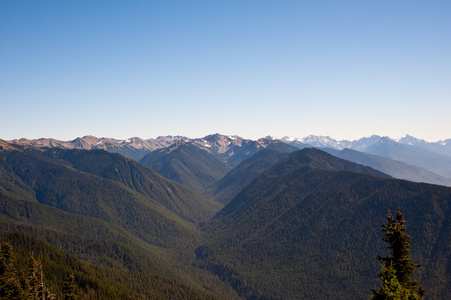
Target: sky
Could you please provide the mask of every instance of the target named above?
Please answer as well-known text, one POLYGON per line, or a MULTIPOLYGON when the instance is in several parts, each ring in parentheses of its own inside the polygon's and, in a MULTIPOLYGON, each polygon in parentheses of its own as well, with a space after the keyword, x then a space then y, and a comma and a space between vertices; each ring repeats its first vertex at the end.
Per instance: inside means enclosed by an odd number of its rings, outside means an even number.
POLYGON ((124 139, 132 137, 151 138, 167 135, 181 135, 193 138, 218 133, 256 139, 269 135, 276 137, 293 136, 301 138, 310 134, 352 140, 375 134, 399 138, 407 134, 430 141, 451 139, 451 1, 415 0, 302 1, 228 0, 159 1, 73 0, 59 1, 2 0, 0 4, 0 139, 37 138, 43 137, 70 140, 87 135, 124 139))

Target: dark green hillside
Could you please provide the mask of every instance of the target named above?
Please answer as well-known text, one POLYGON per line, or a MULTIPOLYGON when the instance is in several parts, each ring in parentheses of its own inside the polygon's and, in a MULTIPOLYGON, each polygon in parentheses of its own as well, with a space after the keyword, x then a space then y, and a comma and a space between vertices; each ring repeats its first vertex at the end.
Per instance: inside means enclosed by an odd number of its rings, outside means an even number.
MULTIPOLYGON (((451 299, 451 188, 394 179, 374 169, 343 160, 316 149, 306 149, 287 154, 283 145, 261 151, 225 176, 223 192, 230 188, 236 195, 225 208, 206 221, 216 206, 188 188, 166 179, 143 166, 119 155, 106 152, 19 147, 0 141, 0 237, 14 244, 21 262, 31 252, 44 256, 42 260, 49 273, 47 285, 59 293, 62 279, 69 273, 74 273, 86 298, 99 294, 105 299, 158 299, 161 292, 166 299, 209 298, 208 290, 227 299, 236 299, 238 294, 248 299, 368 299, 372 289, 378 289, 381 282, 377 275, 382 269, 376 255, 384 255, 381 226, 389 209, 393 212, 400 208, 407 222, 408 233, 412 238, 412 261, 423 265, 414 272, 427 292, 427 299, 451 299)), ((202 156, 186 150, 185 157, 202 160, 202 156)), ((193 160, 193 169, 202 165, 193 160)))
POLYGON ((118 182, 144 195, 149 197, 186 220, 192 220, 196 222, 202 221, 209 217, 218 210, 217 204, 202 197, 191 190, 179 184, 167 180, 152 170, 132 160, 117 154, 112 154, 102 150, 72 150, 52 149, 42 150, 29 148, 24 151, 30 152, 39 157, 45 158, 58 163, 67 165, 80 171, 95 175, 118 182))
POLYGON ((147 244, 129 232, 115 225, 93 218, 70 214, 49 206, 34 202, 9 198, 0 192, 0 232, 20 231, 28 233, 47 241, 72 254, 87 261, 117 268, 153 272, 161 272, 164 268, 159 261, 154 258, 158 256, 158 248, 147 244))
POLYGON ((73 274, 75 278, 76 291, 79 299, 204 299, 217 299, 214 296, 203 291, 193 288, 186 284, 168 277, 159 275, 152 275, 140 272, 114 269, 98 265, 89 264, 79 260, 59 249, 30 235, 15 232, 0 234, 0 242, 6 242, 13 247, 13 252, 16 259, 14 264, 19 273, 27 274, 29 267, 28 260, 33 257, 42 263, 42 267, 45 287, 59 299, 63 299, 63 292, 64 280, 73 274))
MULTIPOLYGON (((373 169, 344 160, 340 159, 320 150, 312 148, 306 148, 306 149, 293 152, 286 159, 275 165, 260 178, 256 178, 260 181, 257 183, 268 187, 268 193, 274 193, 285 188, 287 182, 296 178, 300 178, 301 175, 306 178, 305 182, 299 184, 301 189, 309 190, 315 179, 308 176, 312 170, 346 170, 368 174, 383 177, 389 178, 389 176, 373 169)), ((246 192, 248 188, 247 186, 239 195, 213 218, 213 222, 217 218, 223 215, 227 215, 239 206, 250 207, 253 200, 248 200, 249 196, 246 192)))
POLYGON ((264 171, 271 167, 275 164, 288 156, 288 152, 282 152, 268 148, 258 152, 258 153, 247 159, 233 169, 219 181, 214 184, 210 192, 212 198, 219 202, 226 204, 232 199, 248 184, 264 171))
POLYGON ((180 141, 175 144, 167 148, 156 150, 148 154, 140 161, 142 164, 151 168, 166 178, 176 181, 197 191, 203 193, 207 187, 224 176, 231 168, 227 165, 206 151, 190 143, 180 141))
POLYGON ((368 299, 372 288, 378 287, 380 266, 375 256, 385 252, 380 229, 388 209, 395 211, 400 207, 408 223, 408 232, 412 237, 412 259, 423 266, 415 272, 428 293, 428 299, 447 299, 451 297, 450 265, 451 257, 451 188, 392 179, 374 170, 336 158, 320 150, 305 149, 291 154, 289 158, 277 164, 256 178, 221 211, 211 221, 205 228, 212 238, 196 250, 199 265, 209 270, 231 284, 242 295, 250 299, 368 299))
POLYGON ((205 270, 201 270, 192 266, 195 256, 193 251, 203 239, 196 223, 212 212, 212 204, 187 188, 167 180, 138 164, 119 156, 102 151, 55 150, 41 150, 21 149, 3 142, 0 151, 0 232, 20 231, 35 236, 87 262, 122 270, 130 270, 162 275, 186 282, 199 289, 208 289, 229 299, 235 298, 234 292, 205 270), (122 179, 115 178, 107 179, 110 168, 118 171, 122 179), (197 204, 199 200, 205 201, 205 206, 197 204), (102 169, 103 162, 111 167, 102 169), (103 161, 97 168, 95 164, 99 161, 103 161), (83 162, 86 173, 75 168, 83 169, 83 162), (149 183, 142 182, 149 179, 149 183))
MULTIPOLYGON (((122 185, 122 184, 78 171, 68 167, 43 160, 38 157, 22 151, 7 151, 0 153, 0 168, 11 175, 13 181, 29 187, 29 196, 35 196, 34 201, 57 208, 72 214, 77 214, 95 218, 118 225, 138 236, 147 242, 162 246, 175 246, 180 243, 184 243, 186 238, 191 239, 195 230, 193 224, 179 218, 172 212, 156 201, 122 185)), ((168 185, 168 192, 171 192, 168 185)))

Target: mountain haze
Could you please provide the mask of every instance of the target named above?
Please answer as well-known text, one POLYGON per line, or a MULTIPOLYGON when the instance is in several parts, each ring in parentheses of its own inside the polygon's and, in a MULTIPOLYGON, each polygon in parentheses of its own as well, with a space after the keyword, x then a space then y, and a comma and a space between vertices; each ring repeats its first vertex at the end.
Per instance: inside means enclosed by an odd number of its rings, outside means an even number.
POLYGON ((422 148, 398 143, 388 138, 383 138, 376 143, 369 146, 365 149, 365 152, 385 157, 429 170, 439 175, 449 178, 451 178, 451 157, 442 155, 422 148))
POLYGON ((412 136, 408 135, 406 135, 406 136, 398 140, 399 143, 413 146, 425 149, 447 156, 451 156, 451 139, 448 139, 432 143, 428 142, 424 140, 418 139, 412 136))
POLYGON ((415 182, 422 182, 447 186, 451 186, 451 179, 436 174, 424 169, 398 161, 380 156, 366 153, 346 148, 340 151, 338 150, 327 148, 322 148, 322 150, 340 158, 348 160, 356 163, 368 166, 394 177, 395 178, 409 180, 415 182))
POLYGON ((403 138, 396 141, 387 137, 374 135, 372 136, 353 141, 337 141, 329 137, 311 136, 301 139, 290 137, 286 137, 281 140, 301 149, 308 147, 314 147, 328 151, 335 154, 339 150, 351 149, 368 154, 380 156, 379 158, 368 156, 364 159, 363 154, 359 154, 355 152, 347 152, 347 158, 353 161, 361 163, 366 160, 366 164, 382 171, 386 171, 391 175, 397 178, 410 180, 418 182, 425 182, 444 185, 449 185, 451 178, 451 148, 448 140, 432 143, 409 136, 403 138), (383 161, 381 157, 392 160, 390 161, 383 161), (351 153, 355 154, 355 161, 352 157, 351 153), (399 170, 394 169, 396 164, 399 170))

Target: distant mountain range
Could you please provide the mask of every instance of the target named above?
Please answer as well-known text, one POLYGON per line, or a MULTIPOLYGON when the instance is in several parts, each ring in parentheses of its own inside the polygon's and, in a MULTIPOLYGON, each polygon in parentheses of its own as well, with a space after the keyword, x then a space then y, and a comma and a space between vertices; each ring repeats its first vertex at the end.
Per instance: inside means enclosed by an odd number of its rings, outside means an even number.
POLYGON ((149 152, 159 148, 166 147, 178 140, 183 138, 181 137, 174 137, 170 136, 164 137, 159 137, 155 139, 144 140, 140 138, 135 137, 125 140, 121 140, 110 138, 99 138, 89 135, 70 141, 62 141, 49 138, 43 138, 31 140, 25 139, 12 140, 12 142, 16 144, 37 147, 43 147, 69 149, 83 149, 87 150, 100 149, 113 153, 118 153, 122 155, 138 161, 149 152))
MULTIPOLYGON (((451 139, 448 139, 436 142, 430 142, 407 135, 404 137, 397 140, 387 137, 383 137, 376 135, 369 137, 364 137, 360 139, 352 141, 346 140, 339 140, 339 141, 327 136, 319 136, 312 135, 302 138, 286 136, 279 140, 281 140, 289 144, 294 143, 303 144, 315 147, 330 148, 341 150, 348 148, 360 151, 365 151, 366 148, 378 142, 383 138, 388 139, 397 143, 425 149, 442 154, 447 156, 451 156, 451 139)), ((273 137, 267 137, 273 139, 273 137)))
POLYGON ((136 160, 142 159, 147 153, 160 148, 168 147, 178 140, 189 141, 203 147, 213 147, 212 152, 219 154, 226 160, 231 155, 230 146, 236 146, 245 148, 254 144, 257 148, 259 143, 263 145, 268 143, 268 140, 279 140, 300 148, 311 147, 330 148, 341 150, 347 148, 359 151, 365 152, 368 147, 378 143, 382 140, 388 140, 396 144, 406 145, 431 151, 442 155, 451 157, 451 139, 448 139, 436 142, 430 142, 408 135, 397 140, 376 135, 371 136, 352 141, 346 140, 336 140, 327 136, 318 136, 312 135, 302 138, 286 136, 280 139, 270 136, 254 141, 236 136, 227 136, 219 134, 213 134, 202 138, 197 138, 193 139, 185 136, 160 136, 156 138, 146 139, 135 137, 125 140, 120 140, 112 138, 99 138, 92 136, 86 136, 77 138, 71 141, 62 141, 49 138, 43 138, 31 140, 23 138, 9 141, 18 144, 39 147, 61 148, 74 149, 101 149, 121 154, 136 160))
POLYGON ((339 152, 332 150, 356 150, 346 152, 346 159, 343 154, 339 157, 370 166, 397 178, 420 182, 424 182, 445 185, 450 185, 451 173, 451 139, 434 143, 430 143, 410 136, 400 139, 396 141, 387 137, 382 137, 376 135, 353 141, 337 141, 329 137, 311 136, 301 139, 289 137, 285 137, 280 140, 301 149, 308 147, 316 147, 337 155, 339 152), (362 153, 375 155, 370 158, 369 155, 363 155, 362 153), (385 158, 390 160, 384 160, 380 158, 385 158), (367 159, 361 159, 365 156, 367 159), (405 164, 399 164, 400 161, 405 164))
POLYGON ((436 174, 426 169, 422 168, 399 161, 380 156, 345 148, 347 149, 339 150, 328 148, 323 148, 321 149, 337 157, 371 167, 399 179, 404 179, 416 182, 423 182, 447 186, 451 186, 451 179, 436 174))
POLYGON ((49 138, 44 138, 29 140, 23 138, 9 141, 18 144, 39 147, 61 148, 74 149, 101 149, 122 154, 135 160, 139 160, 147 153, 156 149, 167 147, 179 140, 192 142, 200 146, 209 147, 213 147, 213 152, 220 153, 225 160, 230 154, 230 145, 234 146, 245 147, 255 143, 267 144, 269 140, 279 140, 289 144, 300 147, 310 147, 331 148, 341 150, 347 148, 365 152, 368 147, 379 142, 384 139, 396 143, 424 149, 446 156, 451 156, 451 139, 448 139, 436 142, 430 142, 408 135, 397 140, 375 135, 352 141, 346 140, 336 140, 327 136, 318 136, 312 135, 302 138, 287 136, 280 139, 270 136, 254 141, 236 136, 229 136, 218 134, 213 134, 202 138, 197 138, 193 139, 185 136, 160 136, 156 138, 146 139, 135 137, 126 140, 122 140, 111 138, 98 138, 90 135, 77 138, 71 141, 62 141, 49 138))
POLYGON ((229 136, 218 134, 213 134, 205 137, 193 139, 181 136, 161 136, 157 138, 144 140, 136 137, 125 140, 87 136, 70 141, 60 141, 52 139, 43 139, 32 140, 22 139, 11 141, 17 144, 38 147, 43 147, 73 149, 101 149, 126 156, 153 168, 166 177, 188 185, 198 191, 205 191, 213 181, 222 175, 220 169, 214 167, 216 175, 208 174, 212 171, 197 172, 200 178, 190 179, 191 183, 187 184, 187 174, 194 170, 183 172, 177 175, 181 170, 183 164, 178 163, 179 167, 174 166, 174 159, 163 158, 162 154, 156 154, 160 152, 169 154, 172 150, 160 150, 153 154, 155 150, 171 147, 173 149, 178 147, 176 143, 182 141, 190 144, 200 149, 200 153, 207 152, 226 165, 233 168, 246 159, 276 141, 281 141, 299 149, 310 147, 319 148, 345 159, 370 166, 397 178, 420 182, 451 186, 451 139, 432 143, 407 135, 403 138, 396 140, 375 135, 352 141, 344 140, 338 141, 330 137, 311 135, 303 138, 285 137, 278 139, 269 136, 256 141, 242 138, 238 136, 229 136), (156 155, 168 163, 171 160, 172 168, 161 162, 156 162, 156 155), (344 150, 347 149, 356 150, 340 154, 336 150, 344 150), (175 171, 171 169, 175 167, 175 171))

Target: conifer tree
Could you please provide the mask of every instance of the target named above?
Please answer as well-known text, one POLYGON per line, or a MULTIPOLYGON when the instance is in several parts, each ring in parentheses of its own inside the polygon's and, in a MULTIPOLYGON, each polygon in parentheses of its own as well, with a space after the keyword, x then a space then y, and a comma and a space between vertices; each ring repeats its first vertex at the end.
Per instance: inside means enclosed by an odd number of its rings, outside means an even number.
POLYGON ((409 290, 402 287, 397 278, 395 269, 394 269, 392 264, 388 265, 390 266, 384 265, 382 267, 382 271, 380 275, 383 281, 383 285, 382 289, 378 291, 373 290, 372 300, 415 300, 420 299, 418 295, 409 290))
POLYGON ((38 296, 42 295, 43 288, 42 277, 42 267, 39 261, 37 260, 33 257, 32 256, 29 260, 28 288, 29 298, 30 299, 41 299, 43 298, 38 296))
POLYGON ((76 300, 77 298, 76 291, 75 278, 73 274, 71 274, 66 280, 63 285, 63 290, 64 300, 76 300))
POLYGON ((414 272, 415 268, 421 266, 418 264, 413 264, 409 256, 410 252, 410 245, 411 237, 405 232, 406 228, 406 221, 398 209, 395 219, 389 211, 387 218, 388 224, 382 226, 382 230, 385 234, 383 241, 389 244, 385 247, 390 250, 390 255, 384 257, 378 256, 377 259, 385 262, 379 275, 383 281, 383 288, 378 291, 373 290, 373 299, 419 299, 423 298, 425 291, 418 281, 414 281, 410 277, 414 272))
POLYGON ((15 259, 13 249, 14 248, 7 243, 2 243, 0 251, 0 299, 8 299, 12 300, 17 299, 23 299, 26 295, 22 288, 19 276, 15 266, 15 259))

